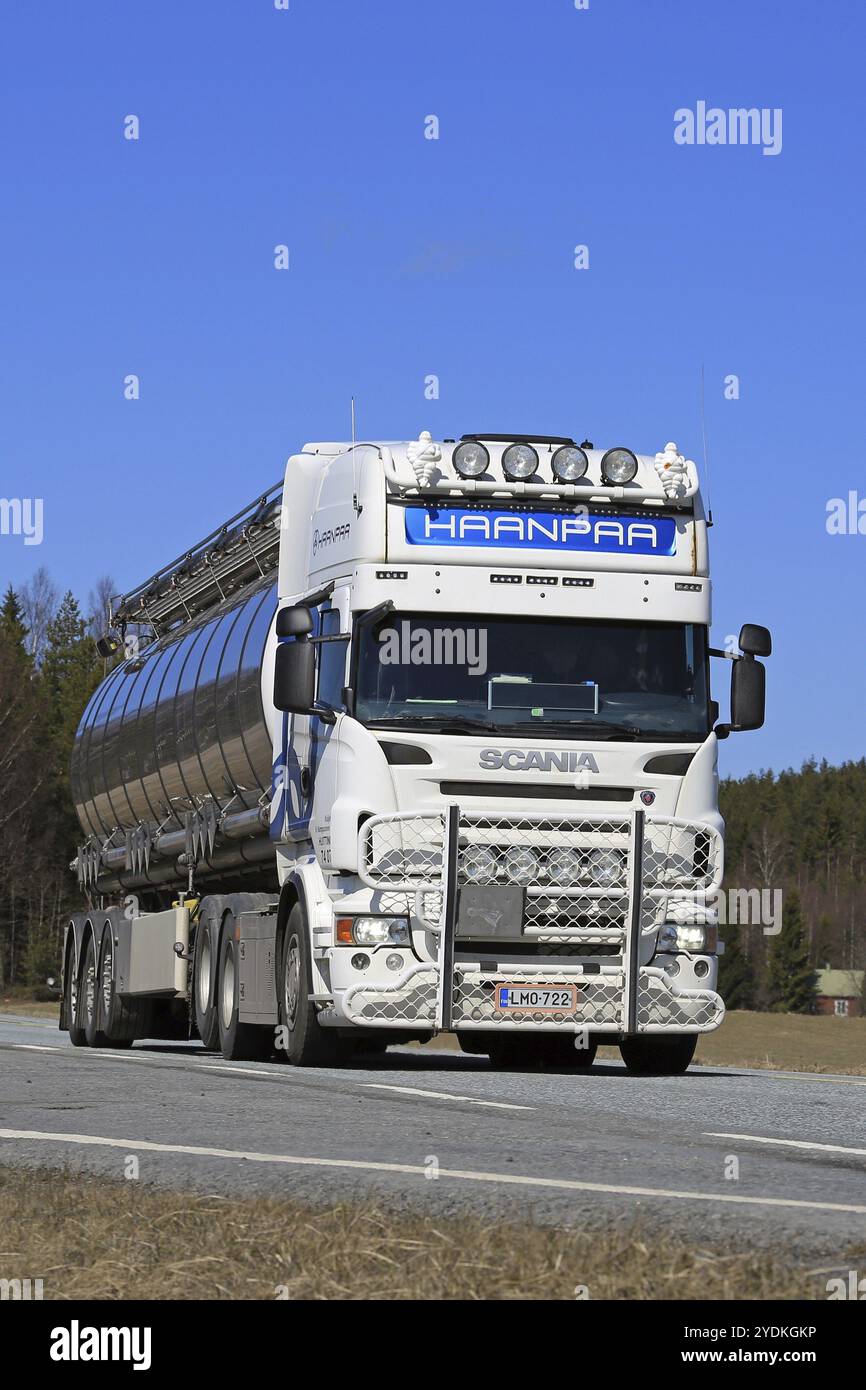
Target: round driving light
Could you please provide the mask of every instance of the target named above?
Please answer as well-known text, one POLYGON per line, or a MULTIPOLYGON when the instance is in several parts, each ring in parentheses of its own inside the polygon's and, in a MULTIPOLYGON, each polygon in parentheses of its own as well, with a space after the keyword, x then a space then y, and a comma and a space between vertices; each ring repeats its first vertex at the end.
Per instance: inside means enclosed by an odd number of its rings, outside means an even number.
POLYGON ((389 954, 386 958, 385 964, 388 969, 394 972, 401 970, 404 962, 402 956, 395 952, 389 954))
POLYGON ((664 963, 663 969, 669 977, 674 977, 680 973, 680 963, 676 958, 672 958, 664 963))
POLYGON ((579 854, 574 850, 566 848, 558 848, 550 851, 546 858, 545 867, 548 880, 553 884, 566 885, 575 883, 580 876, 581 860, 579 854))
POLYGON ((604 850, 599 848, 591 851, 588 858, 589 869, 591 877, 596 884, 603 887, 608 887, 619 883, 621 876, 623 862, 620 856, 615 851, 604 850))
POLYGON ((452 461, 455 469, 462 478, 475 478, 485 473, 489 465, 489 452, 482 443, 475 441, 467 441, 458 445, 453 454, 452 461))
POLYGON ((535 473, 539 465, 538 454, 532 446, 527 444, 512 444, 505 451, 502 457, 503 470, 507 478, 513 481, 528 479, 535 473))
POLYGON ((463 855, 462 866, 464 876, 469 883, 492 883, 496 876, 497 860, 494 851, 487 846, 474 844, 467 847, 463 855))
POLYGON ((587 470, 589 461, 587 455, 583 449, 577 446, 564 446, 557 449, 552 458, 552 469, 555 479, 562 483, 574 483, 584 476, 587 470))
POLYGON ((618 485, 630 482, 636 476, 638 469, 638 460, 632 451, 619 447, 608 450, 604 455, 601 462, 601 470, 603 479, 610 484, 618 485))
POLYGON ((694 963, 694 973, 699 978, 703 978, 708 975, 710 968, 709 963, 704 960, 700 960, 694 963))
POLYGON ((361 971, 366 970, 370 963, 370 959, 366 954, 358 953, 351 958, 351 963, 354 969, 361 971))
POLYGON ((537 875, 538 857, 535 851, 529 848, 512 847, 505 855, 504 864, 504 871, 506 876, 511 882, 523 884, 531 883, 537 875))

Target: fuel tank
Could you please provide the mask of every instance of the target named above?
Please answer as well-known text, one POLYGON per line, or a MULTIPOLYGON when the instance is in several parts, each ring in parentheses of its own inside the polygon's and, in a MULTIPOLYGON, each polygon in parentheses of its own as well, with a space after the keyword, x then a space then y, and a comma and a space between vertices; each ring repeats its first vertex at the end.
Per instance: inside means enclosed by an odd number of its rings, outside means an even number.
POLYGON ((71 787, 76 813, 85 834, 100 837, 146 824, 170 829, 182 823, 183 814, 209 798, 232 813, 255 807, 270 786, 272 753, 270 734, 263 707, 261 685, 263 659, 277 604, 275 575, 257 581, 198 618, 156 640, 109 673, 90 700, 78 728, 71 761, 71 787))

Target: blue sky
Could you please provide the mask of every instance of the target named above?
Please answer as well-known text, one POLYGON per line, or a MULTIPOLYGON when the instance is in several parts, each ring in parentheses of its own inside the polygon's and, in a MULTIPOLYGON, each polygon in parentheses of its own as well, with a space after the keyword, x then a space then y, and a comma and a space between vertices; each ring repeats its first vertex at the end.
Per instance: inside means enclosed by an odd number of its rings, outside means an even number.
POLYGON ((827 535, 827 499, 866 489, 860 442, 864 374, 863 165, 866 119, 860 94, 866 19, 856 0, 724 0, 592 0, 583 12, 570 0, 291 0, 286 12, 267 0, 42 1, 6 0, 0 61, 0 324, 0 495, 44 497, 44 543, 0 535, 0 584, 23 582, 40 563, 83 597, 102 572, 128 588, 280 476, 286 456, 308 439, 345 437, 354 392, 360 435, 396 438, 478 431, 564 433, 653 453, 671 439, 700 461, 699 371, 704 362, 714 525, 715 640, 754 620, 774 630, 767 727, 723 746, 723 772, 796 765, 811 754, 836 762, 863 755, 865 535, 827 535), (674 111, 697 105, 783 109, 782 151, 674 144, 674 111), (290 246, 290 270, 273 269, 276 244, 290 246), (573 269, 574 245, 589 246, 589 270, 573 269), (140 117, 139 141, 122 138, 126 115, 140 117), (123 380, 140 376, 140 400, 124 400, 123 380), (424 400, 426 375, 439 375, 440 400, 424 400), (427 115, 439 117, 440 139, 423 139, 427 115), (727 375, 739 377, 739 400, 724 399, 727 375))

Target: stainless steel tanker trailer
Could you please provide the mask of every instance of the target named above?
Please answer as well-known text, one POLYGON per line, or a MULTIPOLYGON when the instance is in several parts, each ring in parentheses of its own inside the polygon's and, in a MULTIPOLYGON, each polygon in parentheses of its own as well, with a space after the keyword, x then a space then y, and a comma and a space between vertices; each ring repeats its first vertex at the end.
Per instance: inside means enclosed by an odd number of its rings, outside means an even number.
POLYGON ((744 625, 737 654, 711 650, 707 526, 696 467, 670 444, 654 456, 553 437, 478 435, 434 442, 427 433, 408 443, 312 443, 288 460, 284 479, 177 560, 116 601, 100 650, 113 665, 83 714, 74 747, 70 782, 83 837, 73 865, 84 901, 65 932, 61 1024, 76 1045, 123 1047, 142 1037, 195 1037, 230 1058, 280 1056, 298 1065, 335 1063, 357 1050, 453 1030, 464 1049, 502 1064, 590 1065, 600 1039, 617 1043, 631 1070, 676 1071, 688 1066, 699 1033, 719 1026, 725 1010, 715 986, 723 824, 717 808, 717 741, 763 722, 766 629, 744 625), (731 722, 722 724, 709 686, 709 656, 731 659, 731 722))

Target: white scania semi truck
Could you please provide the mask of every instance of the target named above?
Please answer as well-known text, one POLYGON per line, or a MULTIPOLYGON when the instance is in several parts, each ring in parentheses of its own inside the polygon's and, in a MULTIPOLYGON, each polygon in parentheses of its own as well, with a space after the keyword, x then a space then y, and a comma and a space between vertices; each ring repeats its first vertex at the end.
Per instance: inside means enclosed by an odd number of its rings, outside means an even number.
POLYGON ((61 1024, 76 1045, 125 1046, 140 1037, 193 1037, 230 1059, 277 1056, 297 1065, 333 1065, 356 1052, 452 1031, 465 1051, 508 1065, 590 1066, 600 1040, 618 1044, 631 1071, 678 1072, 689 1066, 698 1034, 718 1027, 725 1009, 717 991, 717 916, 712 903, 722 881, 723 825, 718 809, 717 740, 763 723, 767 629, 744 625, 737 654, 711 650, 707 521, 696 468, 671 443, 654 456, 557 437, 477 435, 435 442, 426 431, 409 443, 310 443, 288 461, 283 481, 115 605, 102 653, 124 652, 83 713, 72 760, 72 789, 83 836, 74 865, 87 906, 70 920, 65 941, 61 1024), (731 722, 722 725, 709 688, 709 655, 731 658, 731 722))

